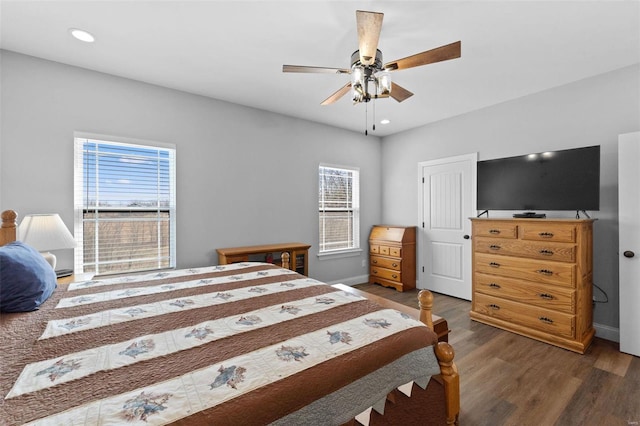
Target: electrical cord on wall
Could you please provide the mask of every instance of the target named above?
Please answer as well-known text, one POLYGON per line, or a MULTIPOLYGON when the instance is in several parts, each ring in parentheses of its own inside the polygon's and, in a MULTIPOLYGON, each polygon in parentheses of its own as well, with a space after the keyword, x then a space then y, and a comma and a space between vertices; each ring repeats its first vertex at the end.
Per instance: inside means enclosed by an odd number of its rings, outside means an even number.
POLYGON ((596 300, 595 295, 593 298, 593 303, 608 303, 609 300, 608 297, 607 293, 601 288, 596 284, 594 282, 593 285, 596 288, 604 295, 605 299, 606 300, 596 300))

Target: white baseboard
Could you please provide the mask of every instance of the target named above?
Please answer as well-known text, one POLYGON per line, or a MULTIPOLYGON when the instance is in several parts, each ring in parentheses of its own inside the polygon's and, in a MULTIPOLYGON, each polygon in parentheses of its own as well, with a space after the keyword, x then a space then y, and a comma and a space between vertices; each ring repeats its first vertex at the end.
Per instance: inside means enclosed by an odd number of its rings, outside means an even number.
POLYGON ((620 333, 619 328, 611 327, 611 326, 594 323, 593 325, 596 331, 596 337, 616 342, 620 342, 620 333))
POLYGON ((336 284, 344 284, 349 286, 353 286, 357 284, 368 283, 369 279, 369 275, 367 274, 368 275, 364 275, 346 278, 339 280, 328 282, 326 283, 331 285, 336 284))

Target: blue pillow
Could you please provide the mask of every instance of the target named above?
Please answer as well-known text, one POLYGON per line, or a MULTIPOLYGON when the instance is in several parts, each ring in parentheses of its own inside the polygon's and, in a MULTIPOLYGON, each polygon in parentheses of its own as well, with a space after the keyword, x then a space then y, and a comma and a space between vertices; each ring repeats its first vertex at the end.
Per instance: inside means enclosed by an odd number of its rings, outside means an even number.
POLYGON ((50 297, 57 285, 57 278, 54 270, 39 252, 32 247, 18 241, 0 247, 0 312, 25 312, 37 310, 40 305, 50 297))

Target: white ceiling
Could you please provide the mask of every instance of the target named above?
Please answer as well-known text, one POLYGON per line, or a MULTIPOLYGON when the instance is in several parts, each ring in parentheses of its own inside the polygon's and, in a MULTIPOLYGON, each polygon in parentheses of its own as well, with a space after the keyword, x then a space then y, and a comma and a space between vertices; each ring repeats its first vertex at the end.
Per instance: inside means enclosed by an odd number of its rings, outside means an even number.
MULTIPOLYGON (((376 126, 375 135, 384 136, 640 62, 640 1, 604 1, 312 1, 308 0, 286 1, 34 1, 0 0, 0 48, 331 125, 360 132, 365 128, 365 104, 353 106, 348 95, 332 106, 320 106, 320 102, 349 81, 347 75, 282 73, 282 64, 348 67, 351 53, 357 49, 355 9, 385 13, 379 45, 386 62, 461 40, 462 58, 392 73, 393 80, 415 94, 401 104, 389 98, 375 102, 376 121, 387 117, 392 123, 376 126), (90 45, 74 40, 67 31, 71 26, 92 32, 98 40, 90 45)), ((373 119, 373 104, 368 105, 369 129, 373 119)))

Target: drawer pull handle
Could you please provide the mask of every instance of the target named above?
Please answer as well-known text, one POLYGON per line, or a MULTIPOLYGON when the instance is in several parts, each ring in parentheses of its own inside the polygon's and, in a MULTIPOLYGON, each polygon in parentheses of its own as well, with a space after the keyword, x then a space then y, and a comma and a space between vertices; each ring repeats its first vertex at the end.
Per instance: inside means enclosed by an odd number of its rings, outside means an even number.
POLYGON ((494 250, 500 250, 501 248, 501 246, 497 245, 491 245, 490 244, 489 249, 494 250))
POLYGON ((495 304, 490 304, 489 303, 488 308, 495 310, 499 310, 500 308, 501 307, 495 304))
POLYGON ((377 274, 379 272, 377 270, 373 270, 372 272, 373 274, 377 274))
POLYGON ((372 260, 372 262, 373 264, 377 264, 377 260, 373 259, 375 260, 372 260))
POLYGON ((539 320, 544 323, 548 324, 552 324, 555 322, 551 319, 546 317, 539 317, 539 320))
POLYGON ((537 271, 538 273, 544 275, 549 276, 553 275, 553 271, 545 269, 542 269, 537 271))
POLYGON ((396 263, 392 263, 393 268, 394 267, 398 267, 398 264, 396 263))
POLYGON ((394 275, 393 273, 392 278, 397 279, 398 277, 395 273, 394 275))
POLYGON ((551 256, 555 253, 551 250, 543 249, 538 252, 543 255, 551 256))
POLYGON ((496 268, 499 268, 500 266, 500 264, 496 262, 491 262, 490 261, 489 266, 496 268))
POLYGON ((541 232, 537 234, 543 238, 551 238, 555 235, 551 232, 541 232))
POLYGON ((551 294, 543 293, 538 295, 540 296, 539 297, 546 300, 553 300, 554 298, 551 294))
POLYGON ((500 230, 496 229, 490 229, 488 232, 491 234, 500 234, 500 230))
POLYGON ((502 287, 499 284, 495 283, 490 283, 488 286, 492 288, 499 289, 502 287))

